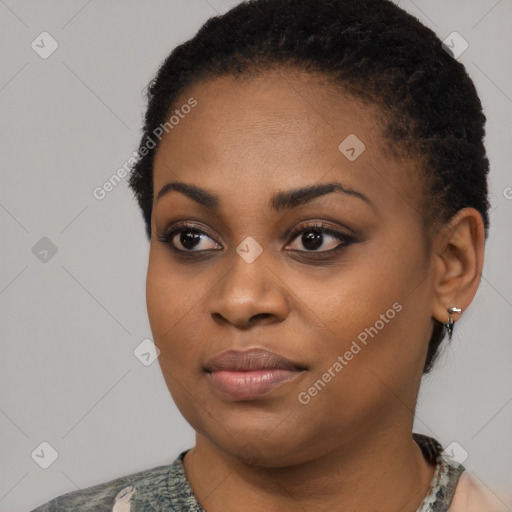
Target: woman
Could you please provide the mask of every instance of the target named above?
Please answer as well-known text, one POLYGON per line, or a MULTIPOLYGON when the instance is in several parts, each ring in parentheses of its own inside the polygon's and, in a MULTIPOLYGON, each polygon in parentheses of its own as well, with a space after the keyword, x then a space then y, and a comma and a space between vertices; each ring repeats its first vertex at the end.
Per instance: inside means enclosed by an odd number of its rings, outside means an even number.
POLYGON ((502 506, 444 452, 438 440, 411 432, 421 376, 432 368, 440 343, 471 303, 479 284, 488 227, 487 160, 483 143, 485 116, 471 79, 432 31, 388 0, 253 0, 209 20, 193 38, 175 49, 162 65, 150 87, 144 130, 130 184, 142 209, 150 246, 147 285, 148 313, 163 375, 177 406, 196 433, 196 445, 167 466, 158 467, 58 497, 33 511, 83 510, 144 511, 148 510, 205 511, 237 510, 496 511, 502 506))

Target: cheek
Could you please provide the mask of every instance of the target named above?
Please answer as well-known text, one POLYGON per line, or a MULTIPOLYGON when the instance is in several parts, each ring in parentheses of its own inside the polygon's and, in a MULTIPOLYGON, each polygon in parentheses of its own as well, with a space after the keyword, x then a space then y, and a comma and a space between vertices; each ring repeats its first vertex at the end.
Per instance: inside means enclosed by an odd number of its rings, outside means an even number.
POLYGON ((208 342, 208 326, 204 323, 208 321, 207 300, 209 292, 213 290, 218 277, 217 273, 197 275, 197 270, 172 262, 165 248, 153 247, 150 251, 146 284, 146 300, 149 320, 154 342, 160 351, 159 362, 173 397, 179 393, 182 386, 189 390, 194 381, 202 376, 202 364, 204 356, 204 347, 208 342))
POLYGON ((310 290, 307 294, 299 289, 295 291, 313 311, 330 338, 330 345, 337 339, 345 343, 356 338, 360 334, 377 323, 377 327, 383 336, 395 325, 400 324, 402 320, 396 309, 402 309, 414 285, 414 281, 420 281, 414 255, 410 259, 402 252, 400 258, 398 254, 393 254, 393 249, 384 247, 375 240, 368 244, 360 246, 339 269, 331 273, 321 286, 315 278, 307 278, 305 289, 310 290))
POLYGON ((207 397, 202 387, 197 385, 202 377, 202 360, 201 345, 204 341, 205 333, 201 325, 201 319, 206 314, 199 311, 207 291, 203 285, 180 269, 175 263, 171 263, 165 251, 150 249, 146 287, 146 296, 148 315, 154 342, 160 351, 158 361, 169 392, 181 413, 189 424, 199 430, 204 430, 202 414, 210 408, 207 397))
POLYGON ((428 304, 430 283, 428 277, 428 270, 421 240, 404 239, 400 242, 387 243, 383 240, 375 240, 360 249, 351 262, 338 273, 334 273, 322 288, 308 297, 308 303, 321 320, 323 335, 316 338, 317 362, 315 378, 327 370, 342 356, 348 362, 343 364, 343 379, 335 379, 346 391, 354 392, 353 396, 373 395, 378 387, 386 388, 378 380, 383 380, 394 388, 414 379, 421 371, 429 335, 430 321, 428 304))
POLYGON ((194 309, 198 302, 194 289, 190 287, 190 283, 186 283, 180 273, 178 268, 170 262, 168 257, 163 250, 151 248, 150 251, 146 284, 146 299, 148 316, 154 340, 161 352, 160 359, 176 361, 179 353, 185 349, 184 342, 189 337, 193 340, 193 334, 189 331, 195 327, 191 323, 191 318, 199 319, 194 309))

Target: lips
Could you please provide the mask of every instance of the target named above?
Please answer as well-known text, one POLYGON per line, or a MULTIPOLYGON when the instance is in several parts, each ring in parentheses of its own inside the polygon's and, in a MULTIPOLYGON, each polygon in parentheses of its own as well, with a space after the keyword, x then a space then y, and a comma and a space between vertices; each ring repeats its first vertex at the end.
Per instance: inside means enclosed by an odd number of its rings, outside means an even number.
POLYGON ((253 400, 269 394, 279 386, 296 378, 303 373, 305 367, 293 362, 278 354, 264 349, 251 349, 246 351, 230 350, 220 353, 207 362, 204 368, 208 376, 210 384, 214 391, 226 398, 237 400, 253 400))
POLYGON ((223 370, 232 371, 245 371, 269 369, 279 369, 290 370, 303 369, 297 364, 273 352, 262 349, 252 349, 247 351, 229 350, 221 353, 211 359, 205 366, 206 372, 211 372, 223 370))

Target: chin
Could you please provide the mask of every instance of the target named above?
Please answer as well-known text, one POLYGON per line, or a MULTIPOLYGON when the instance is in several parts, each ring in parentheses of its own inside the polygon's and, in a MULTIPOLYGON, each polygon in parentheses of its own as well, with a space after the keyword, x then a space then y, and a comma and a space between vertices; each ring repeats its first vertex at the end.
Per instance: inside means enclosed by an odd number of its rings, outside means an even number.
MULTIPOLYGON (((247 465, 275 468, 294 466, 316 458, 322 450, 318 439, 314 434, 314 428, 308 429, 304 423, 298 428, 296 421, 290 422, 285 429, 286 418, 280 426, 275 422, 271 428, 267 422, 259 422, 254 419, 251 423, 221 423, 222 425, 230 424, 231 428, 227 431, 217 423, 213 425, 211 423, 199 425, 195 430, 210 443, 228 455, 247 465), (306 434, 311 431, 311 435, 306 434)), ((325 450, 329 451, 330 443, 326 442, 325 450)))
POLYGON ((301 442, 289 442, 285 444, 280 439, 278 444, 265 442, 257 442, 249 440, 240 447, 227 447, 229 454, 235 457, 241 462, 248 465, 270 468, 280 468, 296 466, 318 457, 318 453, 310 447, 301 442))

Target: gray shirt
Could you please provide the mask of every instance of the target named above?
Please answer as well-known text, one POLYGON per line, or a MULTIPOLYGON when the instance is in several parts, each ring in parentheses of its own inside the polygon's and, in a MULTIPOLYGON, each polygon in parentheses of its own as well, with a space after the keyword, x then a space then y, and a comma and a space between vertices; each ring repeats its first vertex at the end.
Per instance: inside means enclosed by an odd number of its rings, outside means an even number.
MULTIPOLYGON (((38 507, 30 512, 172 512, 205 512, 195 497, 184 470, 183 459, 188 450, 183 452, 169 465, 148 469, 107 482, 59 496, 38 507)), ((431 482, 429 490, 417 512, 447 512, 450 505, 460 476, 465 468, 447 457, 441 445, 434 439, 424 435, 413 433, 413 437, 420 447, 426 460, 436 464, 435 474, 431 482)))

